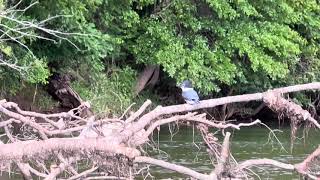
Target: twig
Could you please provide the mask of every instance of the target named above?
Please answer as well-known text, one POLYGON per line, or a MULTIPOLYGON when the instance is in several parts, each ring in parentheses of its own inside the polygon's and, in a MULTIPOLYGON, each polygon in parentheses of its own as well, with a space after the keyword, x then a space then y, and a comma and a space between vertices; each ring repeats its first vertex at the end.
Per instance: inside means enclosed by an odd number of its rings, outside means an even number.
POLYGON ((128 178, 124 177, 112 176, 97 176, 93 177, 89 177, 84 179, 85 180, 89 180, 104 179, 102 180, 106 179, 110 179, 115 180, 115 179, 120 180, 125 180, 128 178))
POLYGON ((168 123, 177 121, 192 117, 193 116, 197 113, 190 113, 183 115, 175 116, 168 118, 155 121, 147 130, 145 134, 146 137, 150 135, 154 130, 155 129, 159 126, 164 124, 168 124, 168 123))
POLYGON ((124 112, 120 117, 119 119, 121 120, 127 113, 131 108, 132 106, 136 104, 137 103, 132 103, 124 112))
POLYGON ((67 167, 67 163, 60 163, 59 166, 51 165, 50 170, 51 168, 51 170, 50 174, 43 180, 55 180, 58 175, 64 171, 67 167))
POLYGON ((43 178, 47 177, 47 174, 42 173, 33 168, 28 164, 26 164, 26 166, 29 170, 29 171, 39 177, 45 177, 43 178))
POLYGON ((37 123, 33 122, 29 120, 30 118, 29 119, 24 117, 24 116, 21 115, 8 110, 1 105, 3 104, 0 104, 0 112, 1 112, 7 115, 24 123, 29 125, 30 126, 34 128, 39 131, 40 136, 44 139, 46 139, 46 134, 49 134, 48 130, 44 128, 40 125, 37 123))
POLYGON ((11 119, 1 122, 0 123, 0 127, 3 127, 13 123, 13 122, 18 123, 19 123, 21 122, 15 119, 11 118, 11 119))
MULTIPOLYGON (((209 179, 209 175, 199 173, 195 171, 190 169, 183 166, 178 165, 166 162, 165 161, 152 158, 144 156, 139 156, 134 159, 134 162, 139 163, 144 163, 156 165, 161 167, 175 171, 192 177, 198 179, 205 180, 209 179)), ((212 180, 214 180, 213 178, 212 180)))
POLYGON ((91 173, 98 169, 98 167, 92 167, 92 168, 82 172, 83 173, 79 173, 78 175, 73 176, 69 178, 68 179, 68 180, 72 180, 76 179, 83 178, 83 176, 86 176, 91 173))
POLYGON ((144 112, 147 107, 152 103, 150 100, 147 100, 139 109, 138 111, 137 111, 126 120, 126 123, 129 123, 133 121, 144 112))
POLYGON ((264 165, 272 165, 283 169, 290 170, 294 170, 294 166, 290 164, 280 162, 275 160, 269 159, 263 158, 265 159, 257 159, 247 160, 239 164, 236 169, 239 170, 240 170, 251 167, 251 166, 264 165))
POLYGON ((256 120, 250 123, 240 123, 237 125, 233 124, 215 123, 211 121, 201 118, 197 117, 199 116, 193 116, 197 113, 189 113, 185 115, 175 116, 165 119, 158 120, 153 123, 147 130, 145 134, 145 137, 149 136, 154 130, 156 128, 161 125, 166 124, 177 121, 182 120, 201 123, 208 125, 208 126, 220 129, 224 129, 231 128, 239 130, 241 126, 242 127, 247 127, 252 126, 258 124, 262 123, 261 122, 260 120, 256 120))

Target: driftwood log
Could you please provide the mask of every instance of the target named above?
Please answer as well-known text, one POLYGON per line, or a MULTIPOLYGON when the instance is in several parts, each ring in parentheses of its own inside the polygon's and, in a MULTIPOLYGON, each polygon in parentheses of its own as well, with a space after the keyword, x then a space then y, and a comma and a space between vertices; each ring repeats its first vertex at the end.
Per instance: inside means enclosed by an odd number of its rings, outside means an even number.
POLYGON ((309 113, 294 103, 283 98, 282 94, 306 90, 320 90, 320 83, 305 84, 275 89, 266 92, 225 97, 221 98, 204 100, 196 105, 185 104, 162 107, 160 106, 149 112, 145 112, 151 101, 147 100, 136 112, 124 119, 120 118, 105 119, 96 119, 94 115, 85 119, 74 114, 75 110, 88 109, 89 104, 82 101, 78 107, 67 112, 52 114, 44 114, 22 110, 16 103, 0 100, 0 127, 5 136, 0 143, 0 167, 2 171, 9 171, 14 163, 25 179, 31 179, 35 176, 47 179, 130 179, 142 172, 143 166, 149 164, 159 166, 198 179, 233 179, 250 178, 247 172, 253 166, 262 166, 269 165, 296 172, 311 179, 317 179, 318 173, 310 170, 313 163, 320 155, 320 146, 303 161, 297 164, 291 164, 270 159, 252 159, 237 163, 231 158, 230 139, 231 134, 228 130, 240 130, 240 128, 262 124, 260 120, 256 120, 250 123, 231 124, 226 122, 215 122, 207 119, 205 114, 198 114, 196 110, 232 103, 254 101, 261 101, 277 113, 281 113, 290 118, 294 134, 299 123, 310 123, 320 130, 320 125, 309 113), (173 122, 185 122, 195 124, 202 136, 210 156, 216 160, 211 172, 200 173, 183 166, 146 156, 141 146, 150 142, 151 135, 158 127, 173 122), (224 129, 225 133, 224 141, 220 142, 210 131, 210 129, 224 129), (19 134, 12 134, 12 123, 19 123, 23 125, 19 134), (50 168, 46 165, 51 162, 50 168))

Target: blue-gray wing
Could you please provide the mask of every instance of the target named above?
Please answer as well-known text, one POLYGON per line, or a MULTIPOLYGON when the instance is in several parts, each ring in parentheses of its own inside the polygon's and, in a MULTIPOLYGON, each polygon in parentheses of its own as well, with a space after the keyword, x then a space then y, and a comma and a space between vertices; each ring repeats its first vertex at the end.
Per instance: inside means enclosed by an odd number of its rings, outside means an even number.
POLYGON ((192 89, 188 89, 190 90, 183 91, 182 94, 183 98, 187 101, 191 101, 196 103, 199 102, 199 97, 196 91, 192 89))

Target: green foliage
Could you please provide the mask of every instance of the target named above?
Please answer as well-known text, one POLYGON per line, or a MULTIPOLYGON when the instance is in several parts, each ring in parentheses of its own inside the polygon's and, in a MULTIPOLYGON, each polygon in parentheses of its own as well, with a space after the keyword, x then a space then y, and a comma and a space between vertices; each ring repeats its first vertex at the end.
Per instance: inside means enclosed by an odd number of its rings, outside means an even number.
POLYGON ((35 100, 32 105, 33 105, 36 110, 37 108, 37 111, 49 111, 54 109, 55 108, 59 107, 59 102, 55 101, 49 94, 42 89, 39 89, 35 97, 35 100))
POLYGON ((3 0, 0 0, 0 10, 2 11, 4 8, 4 4, 3 0))
POLYGON ((18 73, 9 70, 1 69, 0 67, 0 89, 1 93, 0 97, 5 98, 7 94, 8 95, 13 95, 18 91, 21 89, 21 83, 19 80, 20 76, 16 74, 18 73))
MULTIPOLYGON (((125 67, 121 69, 114 67, 110 75, 108 76, 102 73, 96 74, 90 78, 89 84, 87 81, 77 81, 72 84, 72 87, 85 99, 90 100, 91 103, 95 112, 100 113, 107 116, 112 115, 121 115, 128 106, 134 101, 133 98, 134 98, 132 89, 135 81, 136 72, 129 67, 125 67)), ((86 76, 87 71, 86 71, 88 67, 81 67, 83 71, 79 73, 79 76, 86 76)))
MULTIPOLYGON (((48 76, 49 78, 50 72, 48 71, 47 64, 42 60, 37 59, 33 61, 28 67, 25 78, 26 78, 26 81, 32 83, 46 83, 47 81, 48 76)), ((28 61, 28 60, 29 59, 25 60, 28 61)))
POLYGON ((33 7, 28 13, 37 19, 46 19, 49 14, 60 15, 63 16, 47 22, 48 26, 52 29, 56 29, 62 32, 71 33, 71 34, 64 37, 71 41, 61 41, 61 39, 57 45, 47 41, 43 41, 40 43, 33 43, 32 47, 39 57, 46 57, 49 63, 54 65, 55 70, 58 70, 62 67, 78 68, 80 64, 87 64, 93 67, 94 72, 98 72, 104 69, 102 59, 108 56, 115 54, 116 48, 121 42, 121 39, 112 36, 107 33, 103 33, 102 30, 98 29, 97 25, 93 22, 95 13, 97 10, 99 5, 102 5, 102 1, 97 0, 95 1, 81 1, 75 0, 67 1, 63 0, 59 1, 50 0, 41 2, 39 5, 33 7), (44 45, 46 48, 42 49, 44 45))
POLYGON ((0 49, 1 53, 5 55, 6 56, 10 56, 8 57, 12 56, 12 48, 11 47, 4 44, 0 44, 0 49))
MULTIPOLYGON (((277 2, 261 0, 257 1, 241 0, 230 1, 220 0, 210 0, 193 2, 189 1, 175 0, 157 16, 152 16, 141 21, 141 33, 132 44, 130 48, 139 62, 150 64, 160 64, 169 75, 179 81, 190 78, 198 88, 205 93, 216 91, 224 84, 236 87, 241 83, 241 87, 246 91, 245 86, 255 86, 262 89, 268 88, 282 84, 290 79, 294 80, 297 75, 292 74, 300 64, 301 57, 305 56, 306 50, 309 46, 314 47, 312 56, 307 58, 311 66, 319 66, 313 59, 318 59, 319 49, 312 45, 319 43, 319 12, 320 5, 313 1, 308 2, 302 1, 285 1, 277 2), (261 85, 256 81, 264 82, 267 86, 261 85)), ((302 81, 295 81, 291 83, 298 83, 302 81)), ((319 72, 313 71, 316 75, 319 72)))
MULTIPOLYGON (((28 33, 54 39, 55 43, 31 36, 22 37, 21 41, 29 47, 32 54, 19 44, 6 42, 0 45, 1 53, 18 60, 18 64, 29 67, 26 76, 12 76, 13 70, 6 67, 0 67, 1 79, 16 79, 33 83, 44 83, 51 72, 70 73, 70 69, 77 73, 82 73, 74 85, 85 98, 92 99, 97 110, 110 112, 112 110, 119 112, 132 102, 131 86, 135 79, 135 73, 140 70, 141 65, 152 64, 160 65, 166 76, 173 78, 178 83, 189 78, 201 92, 207 94, 218 91, 224 87, 235 89, 236 93, 259 91, 278 86, 315 81, 319 81, 320 75, 319 50, 320 34, 320 4, 315 0, 290 0, 280 1, 254 0, 179 0, 165 1, 143 0, 112 0, 108 1, 96 0, 48 0, 40 2, 19 16, 22 20, 38 22, 56 15, 62 16, 46 22, 44 26, 62 33, 60 38, 31 28, 28 33), (118 105, 117 109, 109 103, 118 105), (87 67, 86 72, 80 69, 87 67), (111 68, 113 73, 108 73, 111 68)), ((15 22, 0 18, 0 23, 10 27, 15 26, 15 22)), ((19 7, 27 7, 32 0, 25 0, 19 7)), ((13 5, 10 0, 0 4, 5 4, 7 8, 13 5)))

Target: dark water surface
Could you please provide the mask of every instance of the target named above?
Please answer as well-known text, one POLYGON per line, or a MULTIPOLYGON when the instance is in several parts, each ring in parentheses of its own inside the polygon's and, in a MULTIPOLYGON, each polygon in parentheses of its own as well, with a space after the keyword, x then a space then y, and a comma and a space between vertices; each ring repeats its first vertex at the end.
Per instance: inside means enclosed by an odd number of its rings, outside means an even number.
MULTIPOLYGON (((320 138, 319 131, 314 130, 310 130, 306 139, 300 138, 304 135, 301 129, 298 133, 298 137, 295 142, 293 152, 290 154, 290 127, 281 127, 279 131, 275 132, 285 150, 281 150, 281 146, 273 138, 273 143, 268 140, 269 130, 262 126, 254 126, 256 127, 245 128, 241 128, 241 130, 231 131, 232 135, 231 142, 231 150, 234 157, 238 162, 249 159, 260 158, 271 158, 286 163, 296 163, 300 162, 309 154, 317 148, 320 143, 320 138)), ((184 128, 180 127, 179 132, 171 138, 168 128, 162 127, 160 133, 155 135, 154 138, 155 143, 159 145, 161 151, 157 151, 153 152, 153 156, 174 163, 188 167, 199 172, 208 173, 212 170, 212 166, 204 146, 201 143, 201 138, 197 132, 191 128, 184 128), (159 141, 157 140, 159 136, 159 141)), ((300 178, 295 172, 285 171, 275 167, 254 168, 253 171, 259 175, 261 179, 288 180, 300 178)), ((150 172, 157 179, 164 179, 169 178, 176 179, 185 177, 171 171, 156 167, 152 167, 150 172)), ((222 136, 218 132, 219 141, 222 141, 222 136)), ((277 129, 277 126, 271 126, 272 129, 277 129)), ((259 179, 258 177, 254 177, 254 179, 259 179)))

